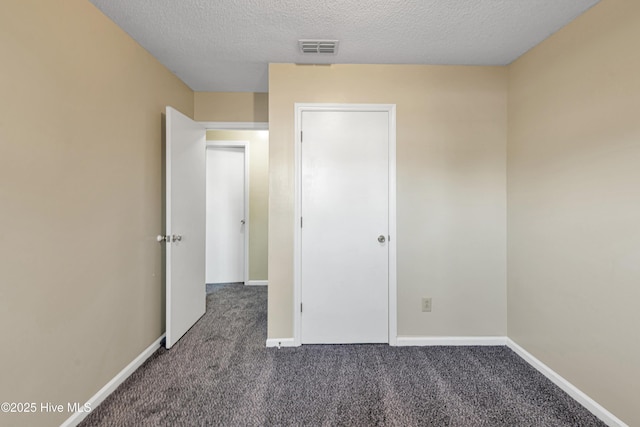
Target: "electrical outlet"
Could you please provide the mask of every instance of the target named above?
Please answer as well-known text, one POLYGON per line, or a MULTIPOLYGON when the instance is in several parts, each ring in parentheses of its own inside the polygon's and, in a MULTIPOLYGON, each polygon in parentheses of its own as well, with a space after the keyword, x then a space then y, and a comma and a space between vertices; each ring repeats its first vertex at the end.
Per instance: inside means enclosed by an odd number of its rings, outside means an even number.
POLYGON ((427 297, 423 297, 422 300, 422 312, 431 312, 432 308, 432 299, 427 297))

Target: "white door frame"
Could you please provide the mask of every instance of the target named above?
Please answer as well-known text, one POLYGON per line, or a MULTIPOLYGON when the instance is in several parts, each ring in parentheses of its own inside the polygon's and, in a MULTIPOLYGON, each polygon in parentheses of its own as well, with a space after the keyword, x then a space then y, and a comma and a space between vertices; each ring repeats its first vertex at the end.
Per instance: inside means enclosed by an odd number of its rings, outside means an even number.
POLYGON ((307 111, 381 112, 389 112, 389 253, 389 280, 388 315, 389 345, 393 346, 397 345, 397 302, 396 219, 396 104, 344 104, 322 103, 294 103, 295 129, 294 136, 295 140, 294 153, 295 158, 294 181, 295 189, 294 212, 294 295, 293 302, 294 346, 301 346, 301 229, 300 225, 302 196, 301 173, 301 151, 302 112, 307 111))
POLYGON ((250 224, 249 193, 249 188, 250 149, 250 145, 249 141, 232 141, 206 141, 206 149, 215 148, 244 148, 244 218, 245 222, 244 261, 243 273, 244 277, 244 284, 247 285, 249 281, 249 236, 250 224))

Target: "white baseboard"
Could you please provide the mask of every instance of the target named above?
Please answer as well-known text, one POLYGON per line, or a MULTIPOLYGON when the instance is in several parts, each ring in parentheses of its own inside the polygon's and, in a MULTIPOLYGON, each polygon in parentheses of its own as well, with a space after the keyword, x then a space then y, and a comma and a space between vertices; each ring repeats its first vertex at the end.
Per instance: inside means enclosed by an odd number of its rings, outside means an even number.
POLYGON ((507 346, 511 349, 523 359, 564 391, 607 425, 611 427, 628 427, 626 424, 591 398, 538 359, 516 343, 512 339, 507 339, 507 346))
MULTIPOLYGON (((165 336, 165 333, 147 348, 122 370, 94 395, 86 403, 85 407, 90 407, 92 411, 103 401, 138 368, 160 347, 160 343, 165 336)), ((90 412, 76 412, 64 422, 60 427, 76 427, 83 419, 87 417, 90 412)))
POLYGON ((271 338, 266 340, 266 347, 296 347, 294 338, 271 338))
POLYGON ((250 286, 268 286, 268 281, 266 280, 250 280, 246 282, 245 285, 250 286))
POLYGON ((506 345, 507 338, 502 336, 460 337, 455 336, 451 337, 446 337, 412 336, 398 336, 396 344, 398 346, 502 346, 506 345))

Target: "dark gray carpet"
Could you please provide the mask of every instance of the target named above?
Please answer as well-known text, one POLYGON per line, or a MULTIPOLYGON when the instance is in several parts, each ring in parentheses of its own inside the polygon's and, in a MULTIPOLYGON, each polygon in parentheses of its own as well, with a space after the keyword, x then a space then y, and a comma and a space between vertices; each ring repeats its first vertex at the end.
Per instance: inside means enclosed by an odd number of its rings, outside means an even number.
POLYGON ((241 285, 244 283, 240 282, 235 282, 231 283, 214 283, 206 284, 206 293, 208 294, 214 292, 230 285, 241 285))
POLYGON ((152 426, 165 425, 204 426, 345 425, 364 426, 386 425, 393 426, 605 426, 600 421, 506 347, 390 347, 386 345, 357 345, 303 346, 299 348, 265 349, 267 288, 232 285, 218 286, 207 298, 207 314, 170 350, 160 349, 109 397, 87 417, 82 426, 152 426))

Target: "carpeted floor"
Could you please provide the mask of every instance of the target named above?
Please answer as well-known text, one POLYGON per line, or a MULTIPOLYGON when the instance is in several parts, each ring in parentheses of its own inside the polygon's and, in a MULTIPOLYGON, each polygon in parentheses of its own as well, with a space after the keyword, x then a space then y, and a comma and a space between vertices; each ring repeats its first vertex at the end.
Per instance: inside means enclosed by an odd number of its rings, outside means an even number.
POLYGON ((278 425, 433 426, 605 426, 600 421, 506 347, 390 347, 386 345, 310 345, 297 348, 265 349, 267 288, 231 285, 213 287, 207 297, 207 314, 170 350, 160 349, 139 369, 84 420, 82 426, 273 426, 278 425))

